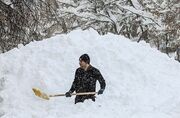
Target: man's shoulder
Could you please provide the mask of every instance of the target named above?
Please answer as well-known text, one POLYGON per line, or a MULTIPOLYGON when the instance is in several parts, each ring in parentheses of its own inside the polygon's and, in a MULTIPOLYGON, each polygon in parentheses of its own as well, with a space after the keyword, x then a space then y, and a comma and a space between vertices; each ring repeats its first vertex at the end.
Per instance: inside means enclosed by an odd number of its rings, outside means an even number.
POLYGON ((95 68, 96 67, 91 66, 91 70, 96 73, 97 72, 99 72, 99 69, 95 68))
POLYGON ((80 72, 84 70, 83 69, 79 67, 79 68, 76 69, 76 72, 80 72))

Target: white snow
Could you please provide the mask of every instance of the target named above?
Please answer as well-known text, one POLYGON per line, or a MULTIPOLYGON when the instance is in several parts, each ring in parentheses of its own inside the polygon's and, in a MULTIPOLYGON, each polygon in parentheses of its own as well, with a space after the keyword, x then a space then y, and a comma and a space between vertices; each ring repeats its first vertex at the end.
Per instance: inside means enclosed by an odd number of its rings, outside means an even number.
MULTIPOLYGON (((33 42, 25 46, 20 45, 19 47, 8 52, 0 55, 0 79, 4 81, 4 88, 0 93, 4 100, 1 104, 0 113, 3 114, 2 118, 179 118, 180 116, 180 64, 167 56, 152 48, 147 44, 143 42, 138 44, 129 40, 122 36, 110 34, 103 36, 97 35, 99 34, 95 31, 91 29, 85 31, 77 30, 73 31, 66 35, 58 35, 49 39, 37 42, 33 42), (31 90, 34 86, 49 94, 53 94, 64 93, 69 90, 73 81, 75 70, 79 67, 78 63, 79 56, 84 53, 88 53, 91 58, 91 64, 100 70, 106 81, 107 86, 103 95, 97 95, 96 103, 89 100, 85 101, 84 103, 74 104, 74 96, 70 98, 62 97, 51 98, 49 101, 36 97, 31 90)), ((99 89, 99 85, 97 82, 97 90, 99 89)))

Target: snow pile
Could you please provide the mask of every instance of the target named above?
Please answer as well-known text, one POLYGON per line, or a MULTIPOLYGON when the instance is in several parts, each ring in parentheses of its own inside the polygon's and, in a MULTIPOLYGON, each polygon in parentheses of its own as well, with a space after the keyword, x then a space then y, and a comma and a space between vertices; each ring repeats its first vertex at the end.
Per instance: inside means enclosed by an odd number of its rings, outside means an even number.
MULTIPOLYGON (((77 30, 65 35, 59 35, 46 40, 31 43, 25 46, 19 46, 19 49, 14 49, 4 54, 0 54, 0 76, 1 82, 4 88, 1 92, 1 97, 3 97, 3 102, 1 99, 1 114, 5 114, 1 118, 82 118, 86 117, 87 118, 180 118, 180 66, 177 62, 156 50, 149 47, 148 44, 142 42, 139 44, 132 42, 122 36, 110 34, 103 36, 99 36, 97 32, 91 29, 85 31, 77 30), (69 98, 61 97, 52 98, 48 101, 39 98, 34 95, 32 91, 32 87, 37 87, 49 94, 63 93, 69 90, 73 80, 76 68, 79 67, 78 63, 79 56, 84 53, 88 53, 91 58, 91 64, 100 70, 106 81, 107 86, 103 95, 98 95, 95 103, 90 100, 74 105, 74 97, 69 98)), ((97 91, 99 87, 99 84, 97 84, 97 91)))

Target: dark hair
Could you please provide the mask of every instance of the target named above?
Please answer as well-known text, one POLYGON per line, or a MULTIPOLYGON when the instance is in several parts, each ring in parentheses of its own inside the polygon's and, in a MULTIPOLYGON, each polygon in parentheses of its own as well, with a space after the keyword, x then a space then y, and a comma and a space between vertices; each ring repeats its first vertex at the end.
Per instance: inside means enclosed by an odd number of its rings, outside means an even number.
POLYGON ((80 56, 79 60, 81 60, 85 62, 86 63, 90 64, 90 56, 89 58, 88 54, 84 54, 80 56))

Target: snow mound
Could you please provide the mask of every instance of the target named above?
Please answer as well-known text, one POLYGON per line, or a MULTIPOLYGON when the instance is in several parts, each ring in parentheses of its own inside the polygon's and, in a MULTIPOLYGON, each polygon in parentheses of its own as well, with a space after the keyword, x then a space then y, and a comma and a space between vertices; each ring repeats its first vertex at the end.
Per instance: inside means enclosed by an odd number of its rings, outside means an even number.
MULTIPOLYGON (((25 46, 20 45, 19 47, 8 52, 0 55, 0 71, 1 97, 0 101, 2 118, 85 118, 83 117, 90 118, 180 118, 180 67, 179 63, 169 58, 155 49, 151 48, 148 44, 142 42, 138 44, 129 40, 122 36, 110 34, 102 36, 92 29, 84 31, 80 30, 73 31, 68 34, 54 36, 54 37, 38 42, 33 42, 25 46), (61 97, 52 98, 48 101, 39 98, 34 95, 32 91, 32 87, 37 87, 49 94, 63 93, 69 90, 73 80, 75 71, 79 66, 78 62, 79 56, 84 53, 88 53, 91 58, 91 64, 100 70, 106 81, 107 86, 103 95, 98 95, 95 103, 87 99, 84 103, 74 104, 74 97, 69 98, 61 97)), ((99 85, 97 82, 97 90, 99 89, 99 85)))

